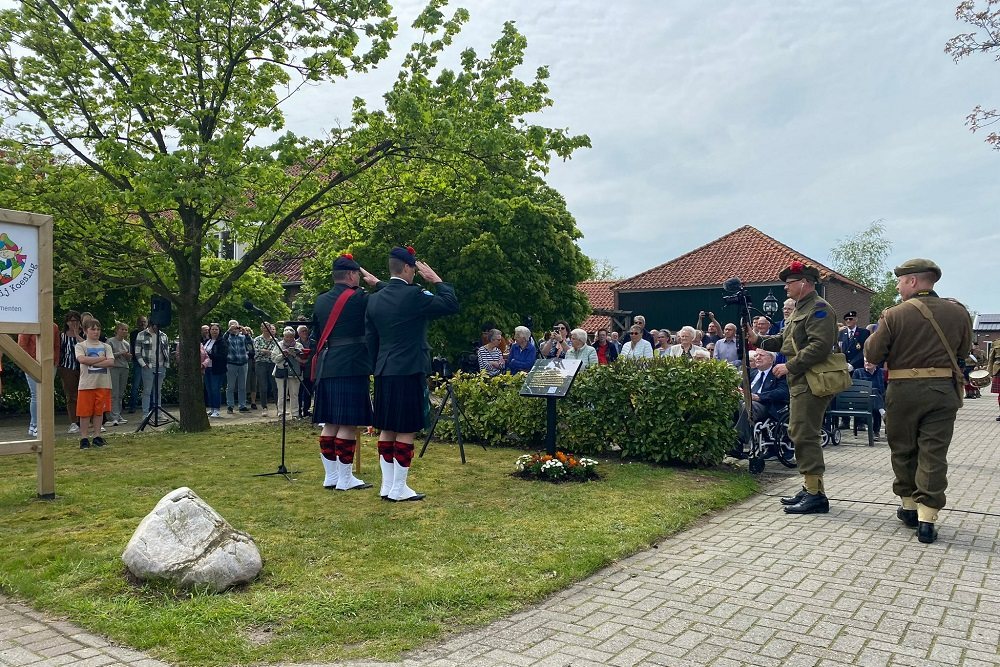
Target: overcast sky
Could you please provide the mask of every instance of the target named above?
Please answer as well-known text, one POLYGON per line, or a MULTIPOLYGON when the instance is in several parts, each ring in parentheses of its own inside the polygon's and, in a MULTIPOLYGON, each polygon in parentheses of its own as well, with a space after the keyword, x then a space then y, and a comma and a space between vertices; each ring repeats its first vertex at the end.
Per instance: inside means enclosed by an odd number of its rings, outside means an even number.
MULTIPOLYGON (((956 65, 942 51, 947 39, 965 28, 954 19, 955 0, 882 0, 878 2, 621 0, 613 3, 596 0, 479 0, 463 3, 473 14, 453 52, 470 45, 483 54, 509 18, 529 40, 525 77, 539 65, 549 65, 554 106, 542 115, 542 123, 590 135, 594 148, 579 151, 570 162, 553 164, 549 180, 565 197, 584 235, 581 246, 589 256, 608 259, 625 277, 646 270, 748 223, 817 260, 830 264, 829 250, 837 240, 865 229, 872 220, 884 220, 893 243, 892 264, 912 256, 932 257, 945 271, 939 290, 982 312, 1000 312, 1000 300, 985 277, 996 260, 988 249, 1000 243, 996 187, 1000 156, 963 125, 974 105, 1000 106, 999 65, 983 55, 956 65)), ((292 130, 312 133, 349 118, 349 101, 355 93, 378 105, 414 35, 406 29, 424 2, 408 1, 393 3, 403 31, 389 61, 375 73, 309 93, 319 99, 299 98, 287 116, 292 130)))

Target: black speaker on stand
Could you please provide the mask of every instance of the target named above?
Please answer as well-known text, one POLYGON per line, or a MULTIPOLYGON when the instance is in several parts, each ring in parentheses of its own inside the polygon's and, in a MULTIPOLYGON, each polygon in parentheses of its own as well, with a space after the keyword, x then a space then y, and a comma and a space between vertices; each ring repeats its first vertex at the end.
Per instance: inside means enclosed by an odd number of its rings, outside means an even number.
POLYGON ((138 426, 137 431, 143 431, 148 424, 157 427, 173 421, 178 421, 174 416, 162 408, 160 404, 160 388, 161 382, 156 381, 160 371, 161 349, 160 336, 162 328, 170 326, 172 317, 171 303, 168 299, 158 296, 153 296, 151 300, 151 307, 149 321, 149 326, 155 326, 154 355, 154 371, 150 393, 150 403, 149 410, 138 426), (160 415, 165 415, 166 419, 161 420, 160 415))

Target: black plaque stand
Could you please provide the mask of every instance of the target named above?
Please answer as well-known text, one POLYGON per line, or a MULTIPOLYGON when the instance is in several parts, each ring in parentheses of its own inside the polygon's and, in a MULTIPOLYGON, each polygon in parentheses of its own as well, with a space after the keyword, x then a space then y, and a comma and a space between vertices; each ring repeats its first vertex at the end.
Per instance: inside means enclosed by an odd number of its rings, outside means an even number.
POLYGON ((556 359, 538 359, 525 379, 519 394, 526 397, 538 397, 546 399, 546 450, 549 455, 556 455, 557 400, 568 395, 573 382, 582 365, 580 360, 556 359))

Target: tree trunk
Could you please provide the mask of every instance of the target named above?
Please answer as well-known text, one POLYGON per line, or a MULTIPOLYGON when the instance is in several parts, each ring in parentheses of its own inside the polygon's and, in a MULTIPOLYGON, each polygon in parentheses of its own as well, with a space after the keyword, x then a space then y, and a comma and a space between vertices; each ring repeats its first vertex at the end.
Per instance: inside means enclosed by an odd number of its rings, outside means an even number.
POLYGON ((200 432, 210 430, 204 398, 203 372, 201 366, 200 345, 201 341, 200 322, 197 318, 197 294, 178 294, 177 315, 180 336, 179 353, 177 361, 180 419, 181 430, 188 432, 200 432))

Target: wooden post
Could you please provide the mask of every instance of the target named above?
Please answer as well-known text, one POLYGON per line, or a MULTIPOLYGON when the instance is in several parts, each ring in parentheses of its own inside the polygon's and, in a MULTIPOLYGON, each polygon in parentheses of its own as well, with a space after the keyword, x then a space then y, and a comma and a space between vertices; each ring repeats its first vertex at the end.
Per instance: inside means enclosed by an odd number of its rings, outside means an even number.
POLYGON ((4 244, 0 250, 11 256, 12 265, 6 273, 0 273, 0 302, 6 306, 0 309, 0 349, 37 382, 38 412, 38 436, 34 439, 0 443, 0 455, 34 453, 37 457, 38 496, 47 500, 55 498, 54 455, 54 356, 52 256, 53 252, 53 220, 51 216, 0 209, 0 236, 4 244), (26 334, 38 336, 34 360, 6 334, 26 334), (15 245, 19 250, 11 250, 15 245))

